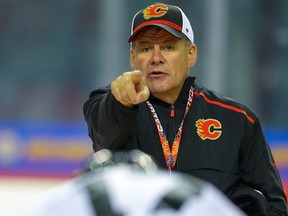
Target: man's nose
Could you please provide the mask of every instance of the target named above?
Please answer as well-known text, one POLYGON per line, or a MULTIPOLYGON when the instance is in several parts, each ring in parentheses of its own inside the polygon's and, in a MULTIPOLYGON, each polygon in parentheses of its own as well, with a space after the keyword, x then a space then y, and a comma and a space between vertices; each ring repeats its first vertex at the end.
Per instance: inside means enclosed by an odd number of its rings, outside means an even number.
POLYGON ((159 46, 155 46, 153 50, 152 59, 152 64, 159 64, 163 63, 163 56, 161 50, 159 46))

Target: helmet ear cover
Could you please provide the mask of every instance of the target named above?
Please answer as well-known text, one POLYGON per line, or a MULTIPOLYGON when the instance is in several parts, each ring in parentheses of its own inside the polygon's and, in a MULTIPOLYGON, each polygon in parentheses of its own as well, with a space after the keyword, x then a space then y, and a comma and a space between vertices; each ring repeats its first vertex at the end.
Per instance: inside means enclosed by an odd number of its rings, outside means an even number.
POLYGON ((243 211, 248 215, 255 215, 268 216, 269 214, 269 206, 267 201, 263 194, 259 191, 253 188, 246 185, 241 185, 234 191, 231 197, 231 200, 243 211))

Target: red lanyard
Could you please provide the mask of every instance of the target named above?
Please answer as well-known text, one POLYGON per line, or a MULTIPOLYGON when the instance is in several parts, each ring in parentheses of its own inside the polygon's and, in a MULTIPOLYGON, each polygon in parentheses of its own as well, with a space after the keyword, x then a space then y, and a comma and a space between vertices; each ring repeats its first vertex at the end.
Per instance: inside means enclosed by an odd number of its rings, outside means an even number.
POLYGON ((191 107, 193 99, 193 88, 191 87, 189 92, 189 96, 186 107, 183 119, 181 123, 179 128, 172 145, 172 149, 170 149, 170 147, 162 126, 160 121, 153 106, 152 105, 149 101, 145 101, 150 109, 151 112, 155 122, 158 133, 162 148, 166 164, 167 167, 170 173, 170 174, 176 163, 177 158, 181 140, 182 136, 182 131, 185 118, 187 114, 191 107))

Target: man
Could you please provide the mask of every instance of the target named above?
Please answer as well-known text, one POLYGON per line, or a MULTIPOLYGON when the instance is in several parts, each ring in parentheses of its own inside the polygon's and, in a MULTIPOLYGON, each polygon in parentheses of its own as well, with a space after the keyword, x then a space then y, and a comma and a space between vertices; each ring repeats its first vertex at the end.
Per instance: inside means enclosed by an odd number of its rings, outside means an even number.
POLYGON ((245 106, 233 100, 229 99, 195 83, 195 78, 189 76, 189 69, 195 65, 197 57, 197 48, 194 42, 193 30, 188 19, 181 9, 177 7, 160 3, 156 3, 140 11, 134 17, 132 23, 131 36, 128 41, 131 43, 130 60, 132 71, 124 73, 112 82, 110 86, 93 91, 84 106, 84 113, 89 129, 89 134, 93 142, 94 152, 104 148, 115 150, 122 150, 139 149, 148 154, 153 156, 161 167, 166 167, 170 173, 177 171, 187 173, 213 183, 230 198, 239 185, 247 185, 263 193, 269 203, 270 215, 287 215, 286 200, 281 181, 268 145, 265 139, 258 119, 254 113, 245 106))

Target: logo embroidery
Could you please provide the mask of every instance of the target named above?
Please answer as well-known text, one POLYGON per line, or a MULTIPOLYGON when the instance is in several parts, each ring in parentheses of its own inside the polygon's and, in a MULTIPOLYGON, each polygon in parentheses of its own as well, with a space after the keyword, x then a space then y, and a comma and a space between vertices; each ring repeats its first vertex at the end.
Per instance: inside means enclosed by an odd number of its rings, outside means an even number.
POLYGON ((149 20, 151 18, 157 18, 165 15, 168 11, 168 6, 164 4, 156 4, 154 5, 148 6, 147 8, 143 10, 143 15, 144 19, 149 20))
POLYGON ((222 127, 221 123, 217 120, 213 119, 209 119, 203 120, 205 119, 200 119, 198 120, 197 120, 195 125, 197 128, 197 133, 202 140, 208 139, 212 140, 216 140, 217 139, 221 136, 222 132, 222 127))

